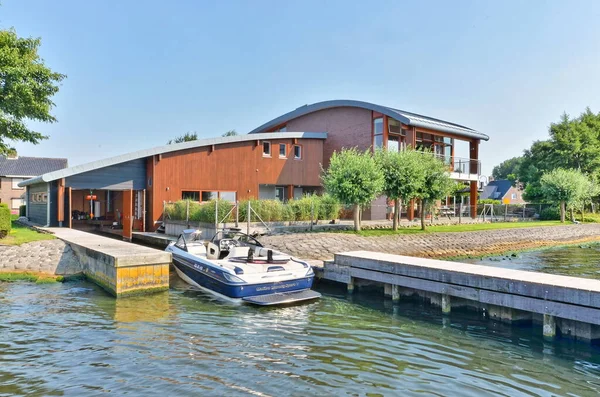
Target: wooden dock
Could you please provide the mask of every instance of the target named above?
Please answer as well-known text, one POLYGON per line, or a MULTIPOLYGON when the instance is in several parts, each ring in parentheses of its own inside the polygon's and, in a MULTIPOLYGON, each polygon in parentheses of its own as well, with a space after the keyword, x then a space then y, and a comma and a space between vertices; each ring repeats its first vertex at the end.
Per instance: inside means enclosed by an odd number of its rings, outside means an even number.
POLYGON ((600 280, 587 279, 453 262, 362 251, 336 254, 334 261, 324 262, 323 278, 347 284, 350 293, 359 285, 378 283, 383 284, 384 294, 397 301, 404 295, 416 294, 430 299, 432 303, 441 306, 443 313, 450 313, 453 307, 470 306, 479 309, 488 317, 503 321, 538 321, 543 324, 543 336, 550 338, 556 336, 557 331, 562 335, 584 340, 600 340, 600 280))
POLYGON ((71 246, 81 265, 85 276, 99 285, 116 297, 167 290, 169 286, 169 266, 171 262, 171 253, 138 245, 69 228, 44 228, 43 230, 51 233, 71 246))

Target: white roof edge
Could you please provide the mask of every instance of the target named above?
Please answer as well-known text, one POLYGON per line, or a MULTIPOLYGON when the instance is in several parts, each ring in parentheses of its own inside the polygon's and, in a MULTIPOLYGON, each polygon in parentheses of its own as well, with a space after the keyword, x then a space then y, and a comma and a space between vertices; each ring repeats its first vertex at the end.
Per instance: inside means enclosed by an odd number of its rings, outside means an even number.
POLYGON ((327 133, 323 132, 278 132, 276 133, 268 133, 250 134, 235 136, 201 139, 193 141, 166 145, 124 154, 79 165, 43 174, 24 181, 18 184, 19 188, 34 184, 53 181, 74 175, 130 161, 165 153, 213 145, 217 145, 267 139, 271 140, 282 139, 327 139, 327 133))

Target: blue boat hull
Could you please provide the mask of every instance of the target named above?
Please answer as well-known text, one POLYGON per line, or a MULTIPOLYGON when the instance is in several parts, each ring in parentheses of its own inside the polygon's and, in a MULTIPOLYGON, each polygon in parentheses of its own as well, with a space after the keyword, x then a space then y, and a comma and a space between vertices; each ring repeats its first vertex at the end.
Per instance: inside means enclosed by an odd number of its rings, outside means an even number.
POLYGON ((231 298, 242 298, 261 295, 304 290, 312 287, 313 280, 314 276, 309 276, 297 279, 277 282, 254 284, 240 284, 232 283, 226 280, 221 270, 202 262, 191 262, 187 259, 174 255, 173 262, 174 266, 182 273, 196 284, 202 287, 231 298))

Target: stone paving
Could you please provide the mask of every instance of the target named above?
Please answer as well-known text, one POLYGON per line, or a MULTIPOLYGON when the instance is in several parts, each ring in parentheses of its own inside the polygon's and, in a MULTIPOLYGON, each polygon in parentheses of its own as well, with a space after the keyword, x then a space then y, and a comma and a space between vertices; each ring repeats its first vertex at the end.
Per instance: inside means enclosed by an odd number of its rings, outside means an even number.
POLYGON ((47 240, 28 243, 18 246, 0 246, 0 272, 31 272, 56 275, 63 275, 80 273, 81 269, 79 262, 69 245, 64 243, 62 240, 57 239, 55 240, 47 240))
POLYGON ((550 246, 596 241, 600 241, 600 224, 573 225, 490 230, 471 232, 463 232, 392 235, 372 237, 366 237, 348 233, 301 233, 264 236, 259 239, 263 244, 304 259, 319 260, 333 259, 335 253, 347 251, 363 250, 430 258, 446 258, 464 256, 479 256, 497 254, 513 251, 538 248, 550 246))

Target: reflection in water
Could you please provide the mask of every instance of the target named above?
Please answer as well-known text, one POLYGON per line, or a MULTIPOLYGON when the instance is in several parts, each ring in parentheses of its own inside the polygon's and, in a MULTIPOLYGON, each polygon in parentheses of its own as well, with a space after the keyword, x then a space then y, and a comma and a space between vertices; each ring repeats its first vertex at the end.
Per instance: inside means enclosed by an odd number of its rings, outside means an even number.
POLYGON ((313 303, 277 309, 228 304, 202 292, 191 289, 173 276, 172 288, 168 293, 116 301, 94 285, 84 282, 49 285, 23 284, 0 284, 0 394, 41 395, 94 395, 103 392, 138 395, 310 396, 315 395, 493 395, 594 395, 600 392, 600 353, 599 348, 567 341, 546 343, 535 330, 482 321, 469 313, 453 312, 449 318, 417 302, 392 303, 373 295, 354 295, 350 301, 341 289, 319 286, 325 298, 313 303))

